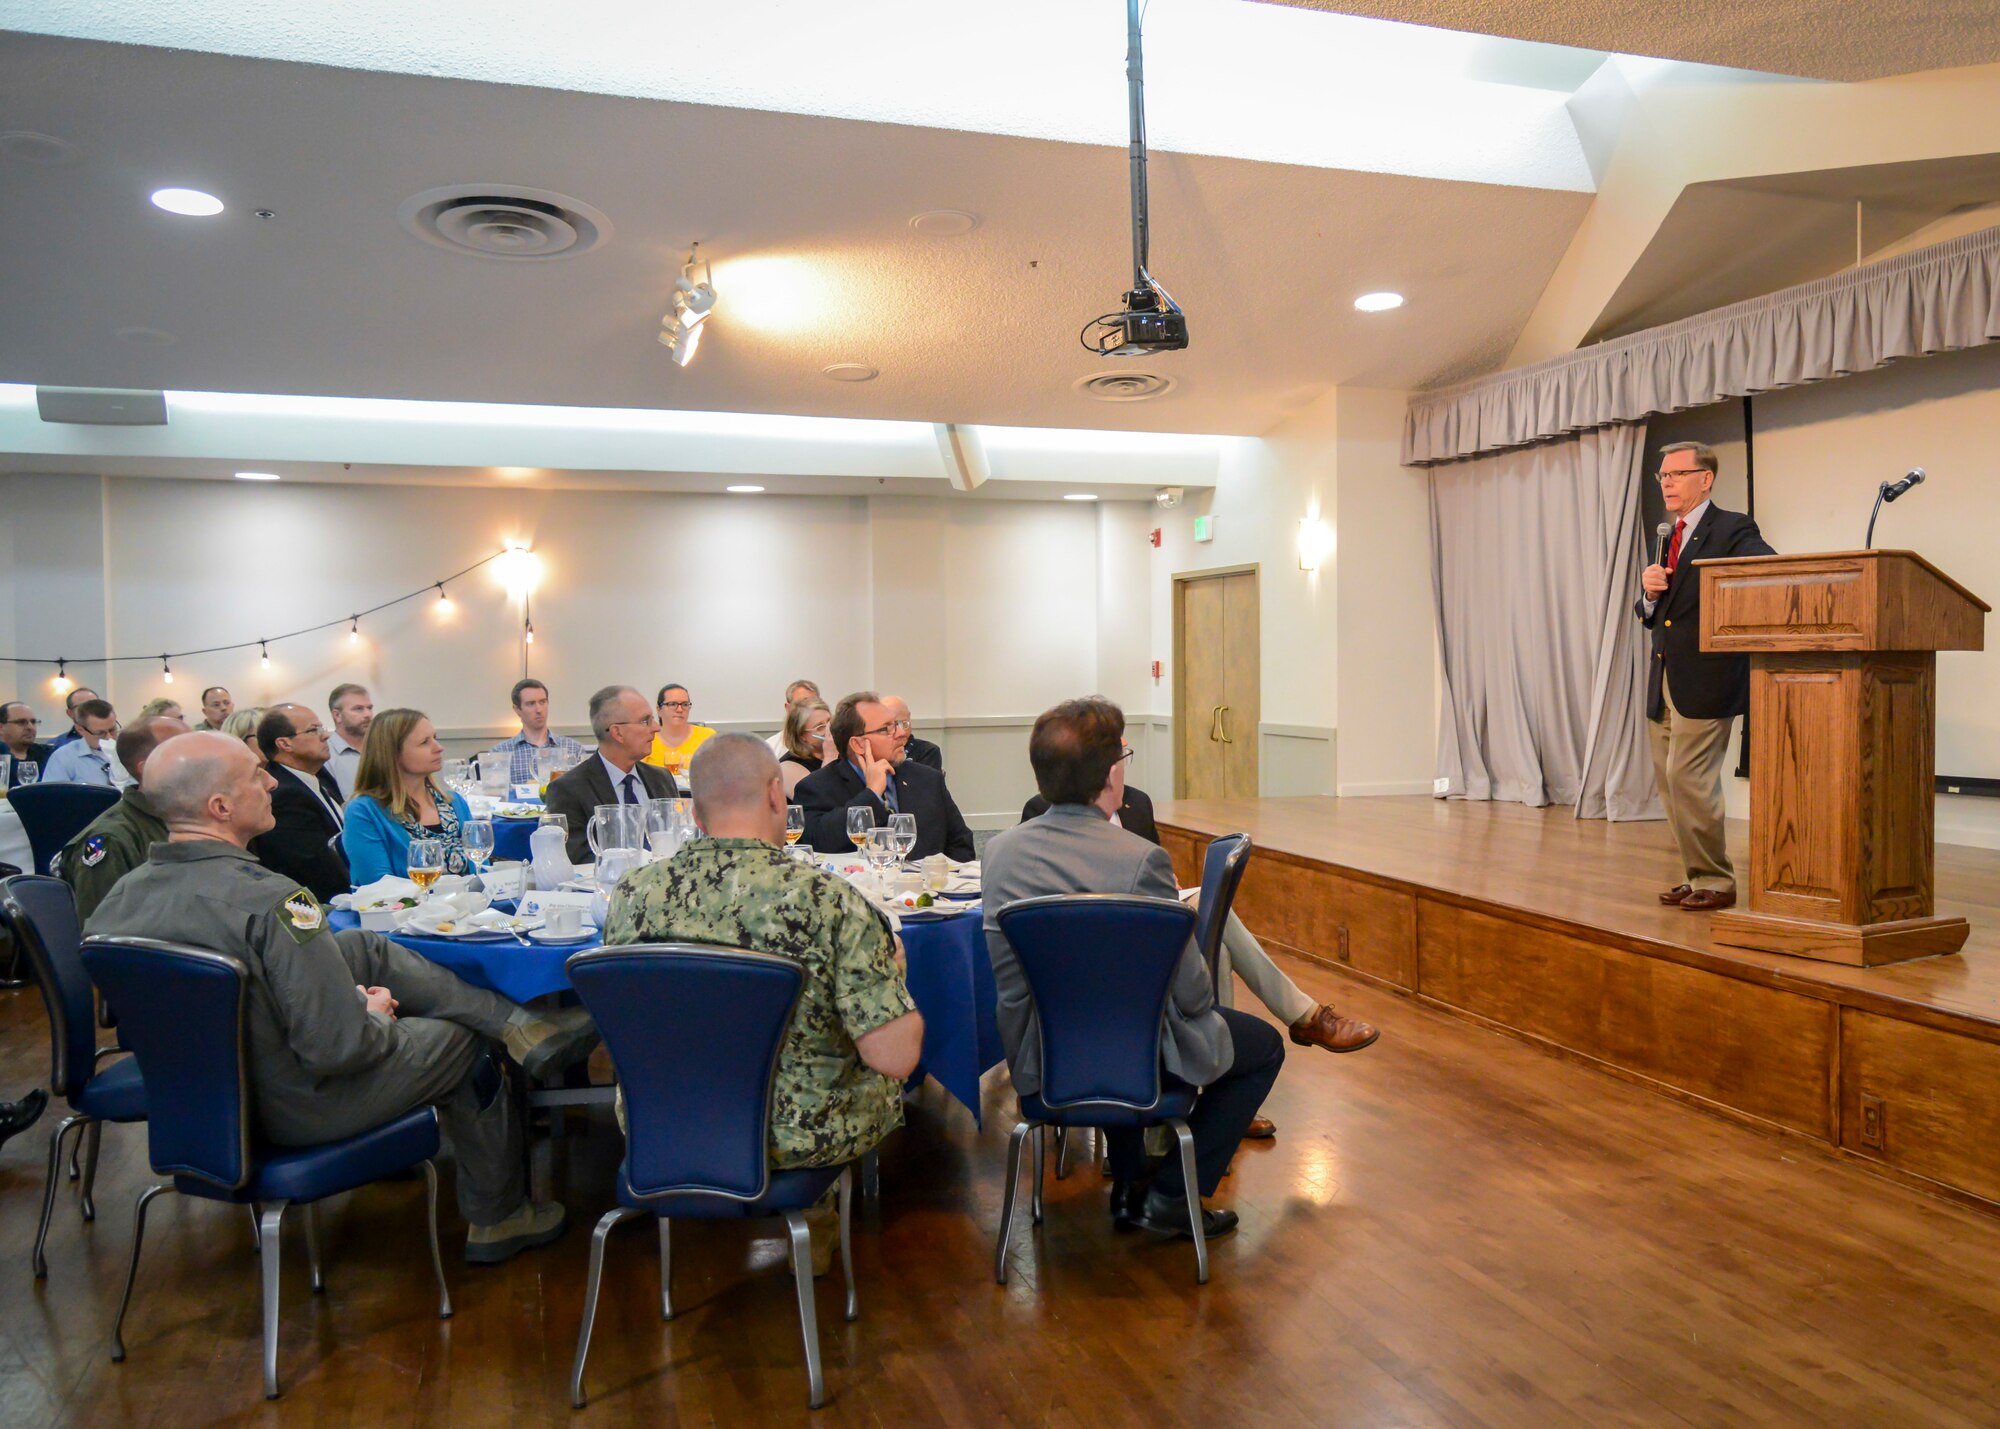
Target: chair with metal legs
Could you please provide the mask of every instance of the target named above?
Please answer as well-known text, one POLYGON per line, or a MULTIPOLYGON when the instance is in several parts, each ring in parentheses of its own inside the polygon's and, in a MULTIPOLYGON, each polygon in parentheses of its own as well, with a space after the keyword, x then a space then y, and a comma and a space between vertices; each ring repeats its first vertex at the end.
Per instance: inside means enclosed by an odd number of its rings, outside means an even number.
POLYGON ((441 1145, 437 1111, 425 1105, 342 1141, 306 1147, 271 1147, 255 1137, 248 1076, 244 1009, 249 975, 242 961, 213 951, 149 940, 94 937, 83 943, 82 957, 95 983, 121 1007, 121 1031, 145 1075, 149 1102, 149 1154, 153 1171, 173 1179, 144 1189, 137 1200, 131 1257, 112 1338, 112 1360, 125 1360, 122 1328, 134 1289, 149 1204, 165 1191, 251 1208, 256 1218, 263 1294, 263 1388, 267 1399, 280 1395, 277 1367, 282 1225, 290 1207, 302 1208, 312 1289, 324 1290, 315 1202, 418 1167, 425 1171, 429 1241, 442 1319, 452 1314, 438 1237, 436 1156, 441 1145))
POLYGON ((745 1219, 783 1216, 787 1226, 813 1409, 825 1402, 806 1211, 837 1185, 840 1257, 846 1282, 846 1319, 858 1317, 850 1239, 853 1164, 776 1171, 769 1168, 770 1111, 777 1061, 803 987, 803 970, 794 960, 769 954, 688 943, 620 945, 578 953, 567 961, 572 984, 595 1020, 626 1097, 627 1145, 617 1184, 618 1205, 600 1219, 593 1233, 583 1315, 570 1384, 572 1406, 584 1407, 583 1377, 596 1314, 608 1234, 623 1221, 649 1213, 658 1220, 662 1318, 671 1320, 671 1225, 675 1219, 745 1219))
POLYGON ((100 1066, 101 1060, 124 1049, 97 1047, 91 980, 78 951, 81 939, 72 889, 56 877, 22 874, 0 881, 0 916, 41 991, 51 1032, 50 1093, 65 1098, 71 1110, 52 1130, 42 1208, 31 1259, 36 1279, 47 1278, 46 1243, 51 1226, 64 1146, 72 1131, 78 1132, 72 1152, 70 1178, 81 1180, 80 1208, 84 1222, 94 1222, 93 1192, 103 1124, 144 1121, 148 1109, 139 1063, 129 1058, 100 1066))
POLYGON ((1195 911, 1175 901, 1124 895, 1071 894, 1020 900, 999 910, 998 923, 1020 961, 1039 1024, 1042 1089, 1019 1099, 1021 1119, 1009 1137, 1006 1187, 995 1257, 995 1281, 1006 1284, 1023 1146, 1032 1135, 1031 1201, 1032 1223, 1043 1223, 1043 1146, 1045 1129, 1170 1127, 1176 1135, 1195 1250, 1198 1283, 1207 1283, 1208 1265, 1193 1139, 1185 1119, 1196 1105, 1196 1088, 1167 1084, 1160 1059, 1167 1003, 1176 967, 1196 926, 1195 911))

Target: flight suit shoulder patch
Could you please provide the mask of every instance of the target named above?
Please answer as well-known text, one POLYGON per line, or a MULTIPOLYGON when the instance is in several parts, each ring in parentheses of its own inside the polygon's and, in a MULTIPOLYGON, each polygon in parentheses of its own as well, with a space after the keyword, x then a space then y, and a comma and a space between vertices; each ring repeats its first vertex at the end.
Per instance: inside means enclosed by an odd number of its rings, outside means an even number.
POLYGON ((100 835, 92 835, 85 840, 81 849, 81 861, 85 867, 94 867, 106 857, 108 849, 105 839, 100 835))
POLYGON ((311 892, 300 887, 285 898, 279 908, 280 921, 298 943, 307 944, 322 931, 325 925, 324 911, 311 892))

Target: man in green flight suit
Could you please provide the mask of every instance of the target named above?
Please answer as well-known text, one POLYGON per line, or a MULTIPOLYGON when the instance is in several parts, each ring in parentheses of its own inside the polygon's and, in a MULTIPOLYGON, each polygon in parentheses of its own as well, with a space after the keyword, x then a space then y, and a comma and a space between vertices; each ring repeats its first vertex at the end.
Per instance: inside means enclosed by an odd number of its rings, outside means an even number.
POLYGON ((221 733, 190 733, 154 751, 146 772, 146 795, 171 832, 100 904, 85 930, 93 935, 157 938, 212 950, 241 960, 249 974, 245 1017, 249 1076, 258 1130, 278 1145, 312 1145, 353 1136, 421 1105, 435 1105, 456 1155, 458 1203, 470 1226, 464 1255, 471 1263, 492 1264, 559 1237, 565 1225, 564 1207, 527 1197, 519 1129, 492 1050, 500 1042, 532 1078, 589 1054, 597 1033, 583 1010, 539 1014, 472 985, 376 933, 328 930, 324 911, 310 891, 262 866, 246 845, 271 826, 270 777, 242 741, 221 733))
POLYGON ((79 923, 85 922, 124 874, 143 863, 152 844, 166 841, 169 830, 142 791, 143 769, 155 750, 168 739, 191 732, 181 719, 157 715, 120 732, 115 743, 118 761, 136 781, 123 790, 119 800, 76 835, 58 854, 51 870, 73 889, 79 923))
MULTIPOLYGON (((792 860, 785 851, 787 801, 776 759, 762 739, 730 733, 709 739, 694 755, 690 768, 696 818, 707 836, 684 845, 671 860, 646 866, 622 880, 610 905, 604 943, 694 941, 782 955, 799 962, 806 971, 798 1009, 779 1055, 773 1092, 770 1163, 775 1170, 850 1162, 875 1146, 902 1121, 901 1084, 917 1068, 924 1025, 907 990, 898 946, 883 917, 847 883, 792 860)), ((832 1251, 831 1207, 824 1204, 807 1217, 812 1226, 815 1273, 824 1273, 832 1251)))

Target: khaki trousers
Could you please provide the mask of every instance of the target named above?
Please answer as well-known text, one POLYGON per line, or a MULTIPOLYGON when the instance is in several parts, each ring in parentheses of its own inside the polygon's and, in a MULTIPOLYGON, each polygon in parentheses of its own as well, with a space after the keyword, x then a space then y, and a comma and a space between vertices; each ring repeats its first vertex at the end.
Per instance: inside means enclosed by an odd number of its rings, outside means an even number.
MULTIPOLYGON (((1319 1005, 1274 964, 1267 952, 1232 911, 1226 918, 1222 943, 1218 957, 1216 997, 1220 1007, 1235 1007, 1234 977, 1241 977, 1252 995, 1289 1026, 1314 1013, 1319 1005)), ((1182 900, 1190 907, 1199 908, 1199 890, 1188 893, 1182 900)))
POLYGON ((1724 806, 1721 779, 1734 718, 1698 719, 1679 714, 1663 679, 1664 718, 1649 721, 1649 739, 1658 788, 1678 846, 1686 883, 1696 890, 1735 891, 1735 877, 1725 846, 1724 806))

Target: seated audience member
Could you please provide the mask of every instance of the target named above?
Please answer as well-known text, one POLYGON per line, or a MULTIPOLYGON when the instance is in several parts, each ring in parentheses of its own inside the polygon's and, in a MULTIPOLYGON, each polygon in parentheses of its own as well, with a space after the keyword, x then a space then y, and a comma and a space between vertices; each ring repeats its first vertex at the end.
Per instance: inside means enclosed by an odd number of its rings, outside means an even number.
POLYGON ((242 741, 262 763, 263 755, 256 736, 263 712, 259 707, 248 707, 233 710, 216 729, 242 741))
POLYGON ((51 870, 73 889, 79 921, 86 921, 122 876, 143 863, 151 847, 168 839, 168 827, 145 792, 142 775, 154 752, 169 739, 191 732, 182 720, 155 716, 122 731, 115 742, 119 762, 139 781, 122 789, 119 801, 97 816, 58 853, 51 870))
POLYGON ((116 788, 131 782, 129 775, 116 761, 114 742, 120 727, 113 708, 107 701, 92 699, 78 707, 74 716, 83 736, 68 743, 59 743, 42 772, 43 781, 86 783, 116 788))
POLYGON ((138 720, 142 722, 150 718, 165 717, 185 721, 182 707, 177 701, 164 697, 160 697, 146 703, 139 712, 138 720))
POLYGON ((37 778, 42 777, 53 752, 52 746, 35 740, 40 721, 25 702, 9 701, 0 706, 0 759, 5 761, 5 778, 0 780, 0 791, 10 790, 23 782, 23 761, 34 764, 37 778))
POLYGON ((861 692, 844 697, 833 713, 829 733, 841 757, 801 780, 792 797, 805 810, 805 841, 820 852, 842 852, 854 849, 848 835, 847 808, 865 807, 873 811, 875 826, 886 826, 892 813, 914 814, 918 838, 908 857, 920 858, 941 852, 957 862, 975 858, 974 838, 951 797, 941 773, 907 759, 899 735, 907 729, 907 721, 897 721, 875 692, 861 692))
POLYGON ((215 686, 202 690, 201 697, 202 720, 194 727, 197 732, 226 731, 225 723, 235 708, 230 692, 224 687, 215 686))
POLYGON ((458 1204, 470 1226, 464 1257, 473 1263, 495 1263, 561 1235, 564 1208, 528 1199, 519 1127, 493 1051, 501 1043, 532 1079, 588 1055, 597 1036, 583 1011, 535 1013, 486 991, 373 932, 329 932, 324 911, 309 891, 259 865, 246 846, 271 826, 269 791, 273 781, 241 742, 214 732, 187 735, 155 753, 145 784, 171 835, 101 903, 86 931, 94 935, 157 938, 213 950, 244 962, 251 986, 246 1003, 247 1076, 258 1134, 278 1146, 313 1145, 351 1137, 422 1105, 436 1105, 456 1160, 458 1204))
POLYGON ((658 721, 641 694, 630 686, 606 686, 592 695, 588 714, 598 743, 596 752, 549 784, 544 801, 548 812, 563 814, 567 821, 567 854, 574 864, 592 860, 586 834, 588 821, 597 806, 617 803, 642 805, 653 799, 678 797, 678 790, 670 774, 643 762, 658 721))
POLYGON ((338 786, 326 769, 329 753, 326 731, 318 716, 301 704, 279 704, 265 712, 257 728, 258 745, 275 784, 271 792, 272 828, 251 841, 250 850, 266 868, 306 887, 323 902, 353 885, 341 840, 343 801, 338 786))
POLYGON ((573 765, 587 755, 587 748, 579 741, 549 730, 550 698, 546 685, 537 679, 525 678, 514 684, 510 700, 520 722, 520 732, 496 745, 480 757, 482 773, 487 770, 489 757, 507 762, 510 784, 538 783, 537 757, 543 752, 552 750, 564 756, 567 763, 573 765))
POLYGON ((95 691, 80 686, 71 690, 65 698, 65 714, 71 722, 69 728, 49 742, 52 749, 58 749, 83 737, 83 730, 77 714, 82 705, 100 698, 95 691))
POLYGON ((831 711, 824 701, 809 695, 789 708, 781 735, 782 749, 778 762, 787 798, 792 798, 797 786, 805 777, 832 762, 834 753, 830 735, 831 711))
POLYGON ((0 1148, 12 1137, 25 1131, 37 1121, 46 1107, 48 1096, 46 1089, 36 1087, 18 1102, 0 1102, 0 1148))
POLYGON ((463 796, 448 790, 437 776, 443 765, 443 748, 428 717, 416 710, 390 709, 372 717, 353 795, 343 807, 342 844, 354 885, 362 886, 386 876, 407 876, 409 841, 418 837, 438 840, 444 847, 444 872, 461 875, 471 870, 463 850, 462 829, 471 812, 463 796))
POLYGON ((912 729, 910 708, 900 696, 885 695, 882 702, 890 712, 891 719, 899 723, 901 739, 904 745, 907 758, 936 770, 940 774, 944 773, 941 747, 936 744, 915 736, 912 729))
MULTIPOLYGON (((1287 1024, 1290 1038, 1296 1045, 1321 1047, 1335 1053, 1358 1051, 1376 1042, 1380 1032, 1369 1023, 1339 1014, 1329 1005, 1315 1002, 1276 966, 1259 942, 1232 910, 1225 921, 1217 969, 1218 1002, 1225 1007, 1234 1007, 1234 972, 1263 1005, 1287 1024)), ((1109 821, 1156 845, 1160 844, 1150 797, 1128 782, 1123 793, 1124 801, 1109 821)), ((1038 793, 1023 806, 1023 823, 1048 812, 1049 803, 1038 793)), ((1247 1134, 1250 1139, 1266 1139, 1275 1134, 1275 1126, 1260 1113, 1247 1134)), ((1199 908, 1199 889, 1192 889, 1182 901, 1199 908)))
MULTIPOLYGON (((1178 892, 1167 851, 1109 822, 1124 803, 1123 713, 1106 699, 1068 701, 1040 715, 1031 733, 1030 756, 1039 791, 1051 806, 1045 814, 993 837, 983 859, 986 940, 996 976, 998 1024, 1017 1093, 1034 1093, 1041 1087, 1041 1045, 1037 1018, 1021 963, 998 924, 998 910, 1021 899, 1073 893, 1131 894, 1173 900, 1178 892)), ((1201 1090, 1187 1122, 1194 1139, 1201 1195, 1212 1196, 1283 1063, 1284 1044, 1271 1026, 1253 1015, 1217 1006, 1207 965, 1191 935, 1172 979, 1161 1061, 1166 1077, 1201 1090)), ((1149 1175, 1141 1131, 1121 1128, 1105 1134, 1113 1185, 1112 1212, 1118 1224, 1187 1235, 1187 1188, 1178 1156, 1170 1156, 1149 1175)), ((1233 1230, 1237 1217, 1228 1210, 1205 1210, 1204 1225, 1210 1236, 1233 1230)))
MULTIPOLYGON (((784 710, 788 714, 794 704, 803 700, 815 700, 823 698, 816 682, 800 678, 786 687, 784 699, 784 710)), ((766 743, 775 756, 782 758, 786 751, 784 728, 781 724, 778 731, 766 739, 766 743)))
MULTIPOLYGON (((624 879, 613 894, 605 932, 606 944, 687 940, 784 956, 802 965, 805 981, 795 1017, 778 1057, 771 1109, 769 1163, 773 1169, 826 1166, 852 1161, 877 1145, 902 1122, 901 1086, 920 1060, 923 1024, 907 989, 895 942, 884 920, 851 885, 793 861, 785 852, 786 801, 776 762, 763 742, 751 734, 716 736, 695 755, 691 770, 695 815, 706 837, 685 843, 672 859, 650 864, 624 879)), ((831 1204, 826 1202, 811 1215, 815 1270, 823 1273, 832 1249, 831 1204)))
POLYGON ((656 700, 659 728, 644 762, 674 772, 677 778, 684 774, 695 750, 715 733, 711 727, 691 723, 692 698, 686 687, 674 682, 661 687, 656 700))
POLYGON ((339 787, 344 799, 352 800, 368 729, 373 717, 374 709, 370 692, 360 684, 344 683, 334 687, 329 696, 329 713, 333 721, 329 737, 330 758, 327 767, 339 787))

